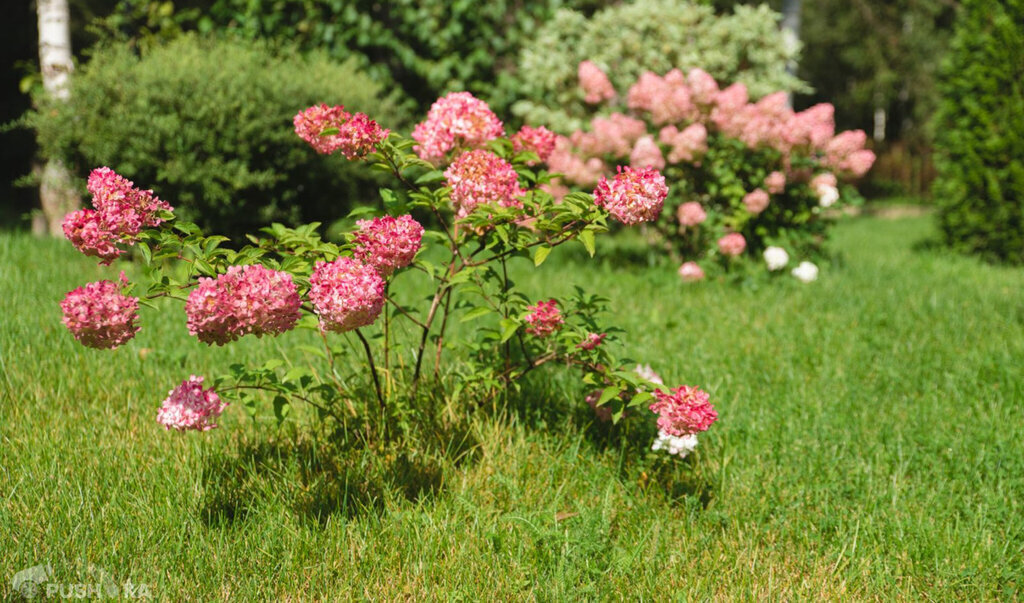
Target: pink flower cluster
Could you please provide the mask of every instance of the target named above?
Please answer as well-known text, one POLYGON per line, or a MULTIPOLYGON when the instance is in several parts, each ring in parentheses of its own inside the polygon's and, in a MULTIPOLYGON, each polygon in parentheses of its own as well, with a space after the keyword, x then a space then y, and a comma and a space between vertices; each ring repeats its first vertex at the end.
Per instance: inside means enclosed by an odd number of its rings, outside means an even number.
POLYGON ((571 142, 580 149, 583 153, 591 155, 602 155, 611 154, 619 157, 626 156, 630 153, 636 141, 647 134, 646 125, 642 120, 619 113, 613 113, 607 117, 596 117, 591 122, 591 132, 576 131, 570 138, 571 142))
POLYGON ((414 147, 415 152, 425 161, 440 162, 449 151, 458 148, 473 148, 478 147, 491 140, 505 135, 503 124, 485 103, 467 92, 453 92, 435 101, 428 113, 426 120, 415 127, 411 137, 420 144, 414 147))
POLYGON ((656 400, 649 407, 651 411, 659 415, 657 422, 659 430, 670 435, 679 437, 693 434, 707 430, 718 418, 717 413, 711 404, 707 393, 695 387, 684 385, 671 389, 669 394, 657 389, 653 392, 656 400))
POLYGON ((764 185, 769 194, 779 194, 784 192, 786 184, 786 174, 780 171, 773 171, 765 178, 764 185))
POLYGON ((684 282, 691 282, 703 280, 705 277, 705 273, 701 267, 696 262, 688 261, 682 264, 678 270, 678 273, 684 282))
POLYGON ((383 276, 390 276, 395 270, 410 265, 420 248, 424 227, 409 215, 405 215, 398 218, 387 216, 370 220, 361 220, 357 222, 359 229, 356 233, 354 256, 363 262, 372 266, 383 276))
POLYGON ((718 239, 718 246, 719 250, 723 255, 733 257, 741 255, 746 250, 746 241, 742 234, 738 233, 730 233, 718 239))
POLYGON ((175 429, 181 431, 193 430, 200 431, 207 431, 218 427, 213 421, 220 415, 228 403, 222 401, 212 388, 202 389, 204 378, 193 375, 169 393, 158 412, 156 420, 168 430, 175 429))
POLYGON ((143 229, 156 227, 164 221, 159 214, 163 211, 169 212, 173 210, 171 206, 153 195, 151 190, 142 190, 135 188, 132 182, 117 174, 107 166, 92 170, 86 186, 93 197, 92 202, 95 209, 83 209, 68 214, 62 224, 65 236, 80 251, 88 256, 99 257, 104 264, 108 264, 125 252, 117 245, 134 243, 143 229))
POLYGON ((700 203, 695 201, 691 201, 682 203, 677 210, 677 217, 681 226, 686 227, 691 227, 696 226, 704 222, 707 217, 706 211, 700 203))
POLYGON ((688 162, 699 166, 701 159, 708 150, 707 141, 708 133, 706 127, 700 123, 695 123, 689 125, 681 131, 674 125, 665 126, 659 133, 660 142, 671 147, 668 157, 670 163, 688 162))
POLYGON ((598 347, 608 335, 605 333, 598 334, 596 333, 589 333, 585 339, 579 343, 575 347, 590 351, 598 347))
POLYGON ((527 306, 528 313, 523 320, 527 323, 526 332, 537 337, 546 337, 559 329, 564 322, 555 299, 551 299, 547 301, 540 301, 536 304, 532 306, 527 306))
POLYGON ((478 149, 461 154, 443 173, 451 190, 451 199, 457 218, 465 218, 480 204, 496 204, 506 207, 522 207, 522 203, 516 199, 526 193, 518 185, 518 175, 512 165, 491 151, 478 149))
POLYGON ((368 153, 373 152, 376 146, 388 136, 389 130, 381 128, 376 122, 363 113, 350 114, 341 106, 328 107, 325 103, 313 106, 295 115, 293 121, 295 132, 321 154, 330 154, 340 150, 344 156, 350 160, 365 157, 368 153), (338 132, 325 133, 334 130, 338 132))
POLYGON ((106 280, 90 283, 69 292, 61 303, 64 324, 72 333, 76 340, 88 347, 103 349, 113 349, 133 338, 140 328, 136 323, 138 316, 138 299, 121 294, 121 289, 128 284, 122 271, 119 283, 106 280))
MULTIPOLYGON (((515 152, 530 151, 536 153, 542 162, 547 161, 555 149, 558 137, 555 133, 542 126, 534 128, 529 126, 524 126, 510 138, 515 152)), ((535 163, 531 161, 531 166, 535 163)))
POLYGON ((634 168, 653 168, 657 170, 663 169, 666 164, 665 159, 660 148, 651 136, 642 136, 636 143, 630 155, 630 166, 634 168))
POLYGON ((615 90, 607 75, 594 63, 586 59, 578 65, 578 78, 585 95, 585 102, 592 104, 596 104, 606 100, 610 100, 616 96, 615 90))
POLYGON ((606 210, 623 223, 629 225, 656 220, 659 216, 668 193, 668 187, 663 176, 656 169, 648 168, 640 170, 620 166, 612 182, 602 177, 594 192, 595 203, 606 210))
POLYGON ((871 168, 875 160, 875 155, 872 151, 862 148, 866 142, 866 134, 860 130, 841 132, 827 143, 825 150, 827 164, 837 171, 850 174, 856 177, 861 177, 871 168))
POLYGON ((310 289, 309 296, 320 319, 322 330, 341 333, 372 324, 379 317, 385 302, 385 282, 374 267, 349 257, 340 257, 331 262, 317 262, 310 279, 310 289))
POLYGON ((758 188, 744 196, 742 201, 748 212, 752 214, 759 214, 767 208, 770 202, 770 197, 768 193, 762 189, 758 188))
POLYGON ((301 299, 290 274, 272 270, 261 265, 230 266, 226 273, 215 278, 201 277, 197 286, 190 294, 186 303, 187 326, 189 332, 204 343, 222 345, 234 341, 247 334, 253 334, 259 337, 265 334, 276 335, 290 330, 300 318, 301 299))
MULTIPOLYGON (((564 175, 567 180, 582 185, 592 185, 597 183, 600 178, 607 170, 606 164, 600 159, 595 157, 585 159, 572 152, 572 144, 568 138, 559 136, 556 142, 555 149, 548 159, 548 165, 551 171, 564 175)), ((565 189, 566 194, 569 189, 565 189)))

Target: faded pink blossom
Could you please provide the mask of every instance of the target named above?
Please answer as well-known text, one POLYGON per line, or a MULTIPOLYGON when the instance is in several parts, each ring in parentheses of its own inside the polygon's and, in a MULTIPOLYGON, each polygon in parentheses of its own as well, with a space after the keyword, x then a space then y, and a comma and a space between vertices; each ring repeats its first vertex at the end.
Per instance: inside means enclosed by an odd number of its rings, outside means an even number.
POLYGON ((628 167, 619 166, 618 172, 611 182, 603 176, 594 192, 595 203, 606 210, 617 219, 627 225, 656 220, 660 215, 665 200, 668 194, 668 187, 662 174, 653 168, 638 170, 628 167))
POLYGON ((444 172, 446 183, 451 189, 450 197, 457 219, 465 218, 478 206, 484 204, 496 204, 506 207, 522 207, 522 203, 516 198, 526 194, 518 185, 518 175, 512 165, 491 151, 478 149, 461 154, 444 172))
POLYGON ((855 178, 859 178, 865 175, 871 169, 876 159, 875 152, 865 149, 852 152, 841 165, 840 163, 840 168, 845 170, 855 178))
MULTIPOLYGON (((547 161, 555 149, 558 137, 558 135, 543 126, 540 126, 535 128, 524 125, 518 132, 511 137, 513 147, 516 152, 527 151, 531 151, 537 154, 541 162, 547 161)), ((530 160, 529 165, 534 165, 536 162, 530 160)))
MULTIPOLYGON (((563 174, 567 181, 586 186, 595 184, 606 170, 606 166, 600 159, 594 158, 587 160, 572 151, 572 144, 568 138, 560 136, 556 141, 555 149, 548 159, 548 166, 552 172, 563 174)), ((565 193, 570 192, 566 188, 565 193)))
POLYGON ((355 234, 355 243, 354 256, 361 261, 374 267, 384 277, 391 275, 395 270, 410 265, 420 248, 424 228, 408 214, 397 218, 389 216, 368 220, 361 220, 357 222, 359 229, 355 234))
POLYGON ((680 205, 677 211, 677 217, 681 226, 688 227, 696 226, 704 222, 707 217, 706 211, 700 203, 695 201, 690 201, 680 205))
POLYGON ((637 141, 630 155, 630 165, 634 168, 646 168, 648 167, 660 170, 665 167, 665 160, 659 147, 651 136, 644 136, 637 141))
POLYGON ((177 387, 169 392, 157 414, 157 421, 169 430, 174 429, 180 431, 194 430, 199 431, 207 431, 218 427, 212 421, 220 416, 227 404, 221 400, 212 388, 202 389, 204 378, 191 375, 189 379, 185 380, 177 387))
POLYGON ((758 214, 764 211, 768 206, 770 202, 770 197, 768 193, 762 189, 758 188, 743 197, 743 203, 748 211, 753 214, 758 214))
POLYGON ((700 105, 710 105, 714 103, 719 91, 718 85, 714 78, 707 72, 699 68, 693 68, 687 75, 687 83, 691 91, 691 96, 694 102, 700 105))
POLYGON ((571 141, 583 154, 595 156, 603 155, 626 156, 630 153, 636 141, 647 134, 646 125, 643 121, 620 113, 614 113, 606 117, 597 117, 591 120, 591 132, 577 131, 570 136, 571 141))
POLYGON ((696 262, 690 261, 686 261, 678 268, 678 274, 684 281, 689 282, 704 280, 705 276, 705 273, 701 267, 696 262))
POLYGON ((608 334, 604 333, 598 334, 596 333, 589 333, 585 339, 576 345, 576 347, 586 350, 593 350, 601 344, 608 334))
POLYGON ((138 299, 121 294, 121 289, 128 284, 122 271, 119 283, 106 280, 87 284, 68 293, 60 305, 63 313, 63 322, 80 343, 88 347, 100 349, 113 349, 132 339, 141 328, 135 323, 138 319, 138 299))
POLYGON ((448 152, 456 148, 463 149, 480 147, 488 141, 505 135, 502 123, 485 102, 478 99, 468 92, 453 92, 435 101, 428 113, 426 120, 420 123, 414 129, 411 137, 419 143, 413 150, 425 161, 440 162, 448 152))
POLYGON ((535 305, 527 307, 528 313, 524 318, 524 321, 527 325, 525 330, 529 334, 539 337, 546 337, 559 330, 564 322, 555 299, 551 299, 547 301, 539 301, 535 305))
POLYGON ((62 228, 65 236, 77 250, 87 256, 99 257, 103 264, 108 264, 125 252, 117 246, 122 240, 106 227, 102 215, 95 209, 82 209, 67 214, 62 223, 62 228))
POLYGON ((658 428, 665 433, 678 437, 693 434, 707 430, 718 418, 717 413, 711 404, 707 393, 695 387, 683 385, 672 389, 667 393, 659 389, 653 392, 656 399, 649 407, 651 411, 659 415, 657 422, 658 428))
POLYGON ((706 127, 700 123, 693 123, 681 131, 674 126, 667 126, 660 131, 659 136, 661 142, 672 147, 668 156, 668 161, 672 163, 687 162, 699 165, 699 161, 708 150, 707 141, 708 133, 706 127))
POLYGON ((827 186, 835 188, 838 184, 838 181, 835 175, 831 173, 822 173, 814 176, 808 185, 814 190, 819 192, 822 187, 827 186))
POLYGON ((187 325, 189 333, 196 336, 202 343, 221 345, 234 341, 247 334, 253 334, 261 338, 264 334, 277 335, 291 329, 301 316, 301 301, 291 275, 285 272, 272 270, 261 265, 256 264, 243 266, 230 266, 226 273, 213 278, 201 277, 196 288, 189 295, 186 303, 187 325))
POLYGON ((379 317, 385 302, 385 282, 374 267, 351 257, 340 257, 331 262, 317 262, 311 275, 309 297, 320 320, 322 330, 339 333, 370 325, 379 317))
POLYGON ((607 75, 594 63, 588 60, 580 62, 578 69, 578 78, 585 95, 585 102, 592 104, 596 104, 606 100, 610 100, 616 96, 615 90, 607 75))
POLYGON ((630 89, 627 96, 627 106, 634 111, 649 112, 651 121, 656 125, 675 124, 696 120, 700 114, 692 98, 692 94, 685 77, 677 68, 661 77, 649 71, 642 74, 630 89))
POLYGON ((786 175, 780 171, 773 171, 765 178, 764 185, 768 192, 772 194, 780 194, 785 190, 786 182, 786 175))
POLYGON ((295 132, 321 154, 331 154, 340 150, 345 157, 351 160, 364 157, 369 153, 374 151, 376 146, 388 136, 389 130, 383 129, 373 120, 363 113, 350 114, 341 106, 328 107, 325 103, 312 106, 294 116, 293 121, 295 132), (337 132, 324 134, 333 130, 337 132))
POLYGON ((718 246, 719 250, 723 255, 733 257, 741 255, 746 250, 746 241, 742 234, 738 233, 729 233, 718 240, 718 246))

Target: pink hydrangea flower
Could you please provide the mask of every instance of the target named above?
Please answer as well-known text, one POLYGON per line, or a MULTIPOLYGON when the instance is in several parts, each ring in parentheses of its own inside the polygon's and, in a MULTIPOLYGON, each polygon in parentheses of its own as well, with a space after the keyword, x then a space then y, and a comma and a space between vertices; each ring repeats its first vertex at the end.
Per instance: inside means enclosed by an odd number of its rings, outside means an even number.
POLYGON ((677 211, 677 217, 680 224, 685 227, 691 227, 696 226, 704 222, 707 217, 706 211, 700 203, 695 201, 690 201, 680 205, 677 211))
MULTIPOLYGON (((547 161, 555 149, 558 137, 558 135, 543 126, 540 126, 535 128, 524 125, 518 132, 511 137, 513 147, 516 152, 529 151, 536 153, 542 162, 547 161)), ((532 161, 528 164, 533 165, 536 163, 532 161)))
POLYGON ((496 204, 506 207, 522 207, 521 202, 516 199, 526 193, 518 185, 518 175, 512 165, 491 151, 478 149, 461 154, 443 173, 451 190, 451 201, 458 219, 465 218, 480 204, 496 204))
POLYGON ((785 190, 786 180, 786 175, 780 171, 773 171, 765 178, 764 185, 768 192, 772 194, 780 194, 785 190))
POLYGON ((301 300, 290 274, 272 270, 261 265, 230 266, 226 273, 215 278, 201 277, 197 286, 189 295, 186 306, 188 332, 204 343, 222 345, 234 341, 247 334, 253 334, 259 337, 265 334, 276 335, 290 330, 301 316, 301 300))
POLYGON ((692 121, 698 118, 700 113, 693 101, 692 94, 685 77, 679 69, 673 69, 662 78, 651 72, 644 72, 629 91, 627 98, 627 106, 634 111, 648 112, 652 122, 656 125, 692 121))
POLYGON ((594 192, 595 203, 606 210, 624 224, 631 225, 643 222, 656 220, 659 216, 668 193, 668 188, 661 173, 652 168, 638 170, 628 167, 619 166, 618 172, 612 181, 602 176, 594 192))
POLYGON ((746 250, 746 241, 742 234, 738 233, 731 233, 724 236, 718 240, 718 247, 720 252, 724 255, 732 257, 741 255, 746 250))
POLYGON ((673 125, 667 126, 659 132, 659 138, 661 142, 672 147, 668 156, 668 161, 672 163, 687 162, 699 165, 699 161, 708 150, 707 142, 708 134, 706 127, 700 123, 694 123, 680 131, 673 125))
POLYGON ((570 140, 583 153, 589 155, 607 155, 624 156, 630 153, 636 141, 647 134, 646 124, 641 120, 617 112, 605 117, 597 117, 591 120, 591 132, 577 131, 572 134, 570 140))
MULTIPOLYGON (((552 172, 564 175, 565 179, 580 185, 595 185, 606 169, 604 162, 597 158, 585 159, 572 151, 572 143, 568 138, 559 136, 557 140, 555 149, 548 159, 548 166, 552 172)), ((565 193, 569 193, 566 188, 565 193)))
POLYGON ((212 388, 204 390, 202 386, 204 378, 191 375, 189 379, 185 380, 177 387, 169 392, 157 414, 157 421, 168 430, 173 429, 180 431, 194 430, 199 431, 207 431, 218 427, 213 421, 223 412, 228 403, 222 401, 212 388))
POLYGON ((605 333, 598 334, 596 333, 589 333, 585 339, 576 345, 576 347, 586 350, 592 350, 599 346, 608 335, 605 333))
POLYGON ((758 214, 764 211, 768 206, 770 202, 770 197, 768 193, 762 189, 758 188, 743 197, 743 203, 748 211, 753 214, 758 214))
POLYGON ((379 317, 385 302, 385 282, 376 269, 353 258, 347 257, 340 257, 332 262, 317 262, 310 279, 309 297, 320 320, 323 331, 343 332, 370 325, 379 317))
POLYGON ((325 103, 311 107, 295 115, 293 121, 295 132, 321 154, 330 154, 340 150, 348 160, 361 158, 374 151, 375 147, 388 136, 389 130, 381 128, 378 123, 362 113, 351 114, 345 111, 343 106, 328 107, 325 103), (324 135, 324 131, 337 129, 336 133, 324 135))
POLYGON ((121 289, 128 284, 122 271, 119 283, 106 280, 90 283, 69 292, 61 303, 64 324, 72 333, 76 340, 88 347, 100 349, 113 349, 132 339, 141 328, 136 324, 139 299, 122 294, 121 289))
POLYGON ((426 120, 420 123, 414 129, 411 137, 419 143, 413 150, 425 161, 440 162, 448 152, 456 148, 474 148, 505 134, 503 124, 485 103, 467 92, 453 92, 435 101, 428 113, 426 120))
POLYGON ((657 422, 659 430, 676 437, 686 436, 707 430, 718 418, 717 413, 711 404, 707 393, 695 387, 683 385, 679 387, 671 389, 669 393, 664 392, 659 389, 653 392, 656 399, 649 407, 651 411, 659 415, 657 422))
POLYGON ((822 173, 814 176, 810 181, 809 185, 813 190, 818 191, 824 186, 837 187, 838 181, 835 175, 831 173, 822 173))
POLYGON ((594 63, 588 60, 580 62, 578 69, 578 78, 585 95, 585 102, 592 104, 596 104, 614 98, 616 94, 615 90, 607 75, 594 63))
POLYGON ((630 165, 634 168, 653 168, 659 170, 665 168, 665 159, 660 148, 651 136, 642 136, 636 143, 630 155, 630 165))
POLYGON ((700 105, 709 105, 713 104, 719 91, 719 87, 713 76, 699 68, 693 68, 687 75, 687 83, 692 93, 692 98, 694 102, 700 105))
POLYGON ((678 273, 682 280, 688 282, 693 282, 703 280, 705 277, 705 273, 701 267, 696 262, 690 261, 686 261, 678 268, 678 273))
POLYGON ((108 264, 125 252, 117 246, 122 240, 107 228, 100 213, 93 209, 82 209, 67 214, 62 223, 62 228, 65 236, 77 250, 87 256, 99 257, 103 264, 108 264))
POLYGON ((859 177, 863 176, 872 166, 875 160, 875 154, 871 151, 863 148, 866 143, 866 134, 860 130, 841 132, 825 145, 826 164, 836 171, 859 177))
POLYGON ((564 322, 555 299, 551 299, 547 301, 539 301, 535 305, 526 307, 529 312, 523 320, 527 323, 526 330, 527 333, 538 337, 546 337, 559 329, 564 322))
POLYGON ((408 214, 398 218, 387 216, 370 220, 361 220, 357 222, 359 229, 356 233, 354 255, 359 260, 376 268, 382 276, 388 276, 398 269, 410 265, 420 248, 424 228, 408 214))
POLYGON ((876 159, 875 152, 865 149, 853 151, 839 167, 843 169, 857 179, 863 176, 871 169, 876 159))

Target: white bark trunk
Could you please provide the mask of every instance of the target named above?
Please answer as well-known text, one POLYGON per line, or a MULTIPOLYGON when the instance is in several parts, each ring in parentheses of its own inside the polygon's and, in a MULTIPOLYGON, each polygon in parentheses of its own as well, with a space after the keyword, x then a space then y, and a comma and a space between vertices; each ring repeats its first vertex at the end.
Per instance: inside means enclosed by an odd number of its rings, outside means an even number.
MULTIPOLYGON (((38 32, 40 67, 45 91, 55 99, 66 100, 70 95, 69 79, 73 68, 70 34, 70 18, 67 0, 37 0, 38 32)), ((40 199, 43 213, 51 235, 58 236, 62 234, 61 223, 66 214, 80 207, 81 202, 74 185, 72 176, 63 163, 57 160, 50 160, 44 168, 40 182, 40 199)))

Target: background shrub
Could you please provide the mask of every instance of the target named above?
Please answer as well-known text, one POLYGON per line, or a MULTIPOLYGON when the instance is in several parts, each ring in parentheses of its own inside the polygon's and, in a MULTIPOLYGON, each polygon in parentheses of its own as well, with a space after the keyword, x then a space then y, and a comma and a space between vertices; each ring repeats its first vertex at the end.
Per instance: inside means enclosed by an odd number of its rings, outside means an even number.
POLYGON ((955 249, 980 254, 992 260, 1024 263, 1024 29, 1024 0, 967 0, 956 26, 951 52, 942 70, 941 90, 943 97, 936 122, 939 178, 934 191, 940 206, 939 221, 947 243, 955 249))
POLYGON ((70 103, 42 107, 27 118, 37 131, 43 155, 65 159, 84 183, 89 170, 102 164, 129 175, 172 204, 184 219, 195 221, 206 230, 215 230, 236 236, 273 221, 292 223, 329 220, 345 215, 352 202, 375 196, 377 183, 336 158, 316 155, 294 134, 291 119, 300 110, 316 102, 343 104, 352 110, 366 111, 386 127, 401 126, 401 116, 383 89, 349 63, 338 64, 320 52, 302 56, 290 47, 272 48, 264 43, 205 39, 189 34, 167 44, 143 48, 141 56, 120 45, 101 48, 75 75, 70 103))
POLYGON ((692 68, 702 68, 720 81, 743 82, 754 99, 779 90, 806 91, 809 87, 785 71, 787 60, 796 56, 798 49, 787 49, 778 26, 780 15, 763 5, 756 7, 737 5, 732 14, 716 15, 712 7, 676 0, 639 0, 597 11, 590 19, 578 11, 562 10, 537 32, 535 40, 524 47, 519 57, 518 70, 503 86, 515 88, 523 100, 513 104, 513 111, 530 123, 541 124, 565 132, 581 128, 589 113, 578 85, 577 67, 582 60, 591 60, 607 73, 617 90, 626 90, 645 70, 663 74, 676 67, 687 73, 692 68))

